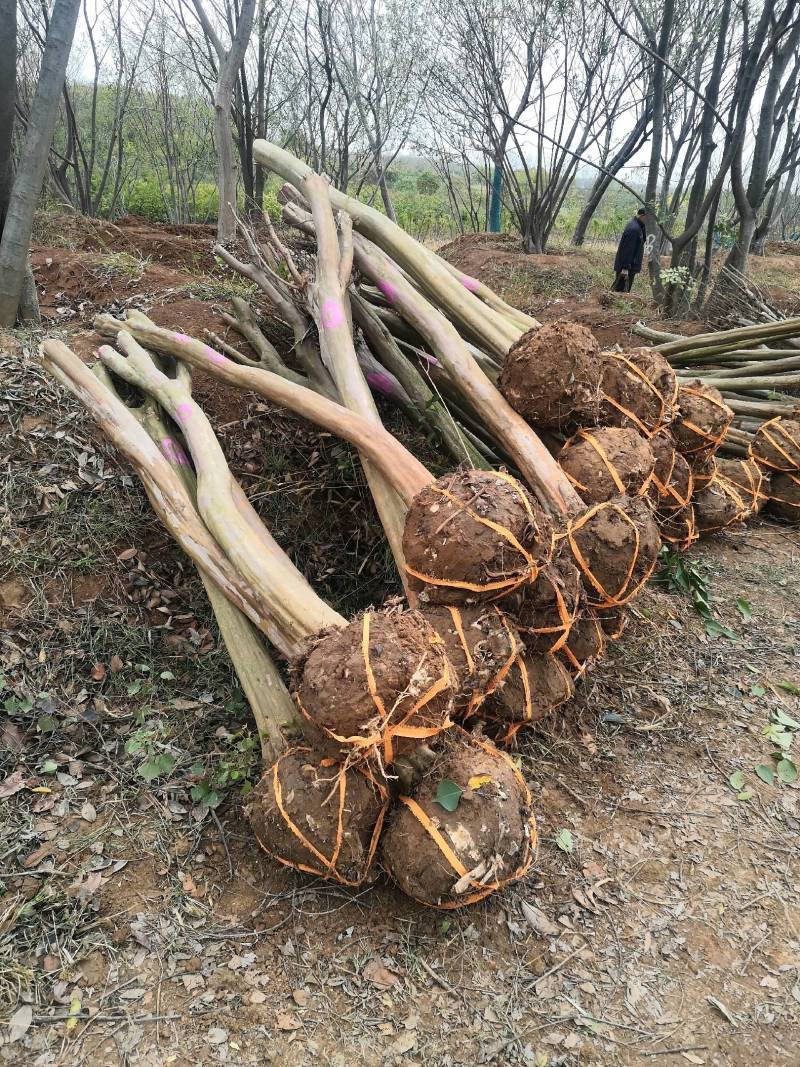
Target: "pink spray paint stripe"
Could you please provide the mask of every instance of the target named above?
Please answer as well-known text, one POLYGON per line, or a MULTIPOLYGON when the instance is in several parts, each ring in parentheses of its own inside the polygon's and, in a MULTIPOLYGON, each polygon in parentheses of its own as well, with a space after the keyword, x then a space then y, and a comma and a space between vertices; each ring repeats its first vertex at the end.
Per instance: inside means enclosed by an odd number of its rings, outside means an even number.
POLYGON ((333 329, 342 326, 345 321, 344 311, 340 301, 332 298, 328 298, 323 302, 321 310, 322 327, 333 329))
POLYGON ((391 282, 380 278, 377 283, 379 289, 390 303, 395 303, 397 298, 397 289, 391 282))
POLYGON ((181 343, 187 344, 192 342, 192 338, 187 335, 183 333, 175 332, 174 335, 175 339, 181 343))
POLYGON ((480 282, 476 279, 470 276, 465 275, 461 275, 460 282, 468 291, 474 292, 479 288, 480 282))
POLYGON ((179 402, 176 408, 175 415, 178 422, 184 423, 188 421, 192 413, 192 406, 190 402, 179 402))
POLYGON ((205 344, 204 349, 205 353, 210 361, 218 365, 226 363, 227 361, 226 357, 209 346, 205 344))
POLYGON ((183 449, 174 439, 168 437, 161 440, 163 454, 171 461, 180 466, 189 466, 189 461, 183 449))
POLYGON ((380 394, 388 397, 394 395, 395 390, 393 380, 386 375, 379 372, 371 372, 366 375, 366 379, 371 388, 380 394))

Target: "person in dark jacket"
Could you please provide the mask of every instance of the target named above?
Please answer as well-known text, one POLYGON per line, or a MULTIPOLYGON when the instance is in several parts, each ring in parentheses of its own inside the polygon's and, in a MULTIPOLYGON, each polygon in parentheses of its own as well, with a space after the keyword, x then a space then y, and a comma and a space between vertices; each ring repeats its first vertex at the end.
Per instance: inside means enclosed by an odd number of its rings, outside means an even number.
POLYGON ((619 243, 614 263, 615 279, 612 289, 619 292, 631 291, 636 274, 641 271, 645 241, 645 209, 641 208, 625 227, 619 243))

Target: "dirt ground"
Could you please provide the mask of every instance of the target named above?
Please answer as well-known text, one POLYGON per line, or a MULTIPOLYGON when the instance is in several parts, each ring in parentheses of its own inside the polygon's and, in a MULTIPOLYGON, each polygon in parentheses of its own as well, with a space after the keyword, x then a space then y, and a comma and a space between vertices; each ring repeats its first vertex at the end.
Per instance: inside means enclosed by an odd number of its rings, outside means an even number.
MULTIPOLYGON (((800 544, 795 530, 765 521, 705 542, 690 558, 706 581, 719 626, 707 628, 687 597, 653 583, 636 603, 633 623, 567 706, 522 739, 517 755, 536 798, 541 843, 536 865, 521 884, 469 910, 444 913, 417 907, 382 879, 363 891, 347 891, 275 867, 254 846, 241 815, 240 783, 258 773, 253 728, 196 574, 159 527, 137 482, 38 363, 36 335, 0 336, 0 701, 0 1022, 1 1065, 247 1065, 587 1065, 702 1064, 739 1067, 797 1065, 800 1033, 800 895, 798 786, 759 778, 800 731, 800 544), (212 811, 197 799, 213 788, 221 801, 212 811), (147 782, 148 766, 160 758, 162 774, 147 782)), ((398 585, 351 450, 254 400, 200 380, 195 390, 214 421, 234 470, 275 535, 322 594, 346 614, 380 601, 398 585)), ((33 258, 57 326, 88 356, 96 342, 88 326, 96 309, 157 305, 163 321, 206 322, 224 304, 230 281, 198 274, 190 262, 122 264, 112 236, 102 248, 43 246, 33 258), (93 271, 114 271, 98 290, 93 271)), ((567 306, 626 334, 597 286, 583 300, 568 264, 560 266, 567 306)), ((206 250, 211 235, 190 230, 172 235, 206 250)))

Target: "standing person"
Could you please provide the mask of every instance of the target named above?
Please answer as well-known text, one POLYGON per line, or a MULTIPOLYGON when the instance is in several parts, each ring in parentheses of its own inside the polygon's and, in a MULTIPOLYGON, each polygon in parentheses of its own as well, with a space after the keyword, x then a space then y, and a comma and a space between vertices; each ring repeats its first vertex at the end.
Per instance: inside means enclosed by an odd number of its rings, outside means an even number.
POLYGON ((629 292, 632 288, 635 276, 641 271, 645 241, 645 221, 646 213, 644 208, 640 208, 635 215, 626 225, 619 243, 614 263, 615 280, 611 290, 619 292, 629 292))

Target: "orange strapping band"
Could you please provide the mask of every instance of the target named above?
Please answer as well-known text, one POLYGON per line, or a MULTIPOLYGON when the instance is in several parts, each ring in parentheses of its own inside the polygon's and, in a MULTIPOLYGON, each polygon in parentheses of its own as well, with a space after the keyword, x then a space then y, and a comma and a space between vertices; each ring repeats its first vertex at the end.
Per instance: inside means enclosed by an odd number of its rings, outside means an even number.
POLYGON ((565 644, 576 619, 579 608, 579 597, 576 601, 575 611, 570 615, 563 595, 557 583, 549 578, 555 595, 560 623, 552 626, 532 627, 520 628, 523 632, 543 635, 552 633, 559 635, 547 651, 551 653, 558 652, 565 644))
MULTIPOLYGON (((309 747, 296 747, 285 752, 266 773, 272 775, 273 794, 276 806, 285 824, 306 850, 319 860, 322 869, 306 864, 293 862, 277 854, 256 834, 256 839, 260 847, 280 864, 318 877, 331 878, 344 885, 355 886, 360 885, 364 878, 355 880, 346 879, 336 868, 344 836, 344 823, 343 818, 347 787, 346 780, 347 769, 341 764, 337 775, 338 805, 336 839, 332 855, 329 859, 313 844, 292 819, 284 807, 279 771, 281 761, 294 752, 313 752, 309 747)), ((364 871, 365 877, 371 865, 376 851, 389 801, 387 790, 368 773, 357 768, 356 770, 369 780, 381 794, 383 802, 371 839, 364 871)))
MULTIPOLYGON (((511 530, 501 524, 481 516, 447 490, 433 484, 431 489, 448 500, 477 523, 490 529, 506 541, 518 552, 525 562, 527 569, 523 574, 507 578, 481 583, 475 583, 454 579, 442 579, 419 572, 407 565, 406 570, 409 575, 426 584, 447 588, 461 589, 467 592, 483 593, 497 591, 505 593, 513 591, 529 581, 534 581, 539 574, 539 565, 530 552, 521 545, 511 530)), ((533 509, 527 496, 519 483, 505 472, 495 471, 495 476, 508 483, 518 495, 537 534, 539 530, 533 509)))
POLYGON ((481 693, 474 693, 464 714, 465 720, 474 715, 487 698, 502 684, 514 663, 518 654, 516 650, 517 643, 504 614, 496 605, 494 609, 498 616, 507 634, 511 651, 507 659, 481 693))
MULTIPOLYGON (((708 485, 709 489, 716 485, 728 496, 733 500, 740 513, 731 522, 741 521, 751 510, 750 506, 745 503, 735 483, 716 471, 708 485)), ((713 533, 725 528, 730 524, 720 524, 720 525, 697 527, 699 534, 713 533)))
MULTIPOLYGON (((664 482, 659 479, 654 470, 652 480, 661 497, 673 499, 675 508, 686 506, 691 499, 694 491, 694 476, 690 467, 689 469, 687 487, 685 496, 682 496, 672 481, 675 466, 678 453, 676 449, 673 453, 672 464, 664 482)), ((660 506, 667 508, 666 504, 660 506)))
POLYGON ((783 416, 776 416, 762 424, 756 432, 757 436, 749 443, 748 452, 750 458, 784 474, 798 469, 798 463, 796 458, 790 455, 776 439, 769 427, 773 427, 776 432, 790 445, 797 450, 797 454, 800 455, 800 442, 788 432, 782 422, 783 416), (758 435, 762 435, 772 446, 788 462, 788 467, 781 467, 762 456, 754 455, 754 445, 758 439, 758 435))
MULTIPOLYGON (((444 910, 451 910, 477 903, 492 893, 522 878, 531 866, 538 843, 538 836, 535 818, 532 813, 528 822, 529 834, 524 858, 517 870, 507 877, 490 883, 484 884, 472 879, 469 882, 474 891, 456 900, 441 902, 433 906, 427 901, 417 899, 424 904, 444 910)), ((464 878, 468 872, 455 852, 421 806, 412 798, 400 795, 399 799, 409 810, 436 844, 447 862, 459 879, 464 878)), ((527 784, 513 761, 506 754, 478 738, 470 737, 471 741, 507 762, 524 791, 527 806, 531 807, 532 799, 527 784)))
POLYGON ((748 507, 752 511, 756 510, 758 500, 766 501, 770 496, 762 491, 764 477, 757 462, 751 459, 749 460, 739 459, 737 463, 742 472, 742 482, 728 475, 724 477, 739 489, 750 494, 753 503, 748 507))
MULTIPOLYGON (((437 696, 451 685, 450 665, 447 656, 443 657, 444 672, 414 704, 398 723, 394 724, 389 721, 394 709, 387 710, 377 688, 369 652, 369 641, 371 612, 366 612, 363 617, 362 628, 362 653, 364 660, 367 685, 380 720, 380 729, 368 735, 343 736, 316 722, 304 706, 297 692, 294 697, 303 716, 329 737, 340 744, 351 745, 358 749, 369 750, 382 746, 384 762, 390 764, 394 758, 394 746, 393 741, 394 737, 423 739, 435 736, 453 724, 448 716, 441 726, 421 727, 407 725, 412 718, 437 696)), ((443 646, 442 639, 435 633, 431 638, 432 646, 443 646)))
POLYGON ((663 540, 685 549, 700 538, 696 528, 694 509, 690 507, 685 515, 666 517, 666 522, 659 527, 663 540), (685 521, 685 532, 680 536, 672 535, 669 524, 677 521, 685 521))
POLYGON ((728 428, 733 417, 733 413, 724 402, 697 389, 687 386, 682 386, 683 393, 703 399, 712 405, 725 411, 727 418, 726 426, 716 435, 712 435, 688 419, 681 419, 681 424, 699 436, 702 440, 696 447, 682 450, 686 455, 704 449, 710 444, 715 448, 719 446, 725 438, 728 428))
MULTIPOLYGON (((666 407, 664 398, 651 381, 639 367, 620 353, 606 352, 607 358, 613 358, 626 365, 627 369, 642 381, 656 397, 659 403, 659 412, 658 417, 653 428, 648 427, 636 414, 608 394, 604 393, 602 398, 622 414, 633 422, 646 438, 653 436, 663 424, 666 413, 666 407)), ((674 393, 671 403, 672 407, 676 404, 678 393, 678 384, 676 379, 674 393)))
MULTIPOLYGON (((499 740, 501 744, 510 744, 520 729, 533 720, 532 692, 530 684, 530 679, 524 659, 520 656, 518 664, 525 696, 525 710, 521 718, 509 723, 505 720, 498 717, 492 718, 494 722, 501 723, 507 727, 504 735, 499 740)), ((569 674, 559 659, 554 656, 554 663, 561 674, 564 682, 564 691, 562 699, 551 706, 550 710, 554 710, 568 700, 572 694, 571 681, 569 674)))
POLYGON ((575 679, 579 677, 587 670, 589 663, 602 657, 606 642, 606 636, 598 618, 591 618, 597 634, 599 638, 599 647, 597 653, 593 656, 588 657, 581 663, 566 643, 561 650, 561 651, 576 672, 575 679))
MULTIPOLYGON (((798 510, 800 513, 800 502, 790 500, 773 494, 766 498, 767 499, 772 500, 798 510)), ((800 477, 788 472, 781 472, 787 477, 796 485, 800 488, 800 477)))
POLYGON ((622 607, 635 596, 646 583, 655 569, 656 559, 652 562, 642 577, 632 588, 628 588, 634 573, 639 554, 640 536, 637 526, 624 510, 612 501, 594 505, 576 521, 570 521, 565 533, 557 536, 567 537, 574 557, 587 580, 601 598, 599 602, 588 601, 591 607, 622 607), (579 530, 599 511, 604 508, 613 508, 634 531, 635 541, 635 549, 628 567, 626 575, 617 593, 612 594, 607 591, 591 571, 574 537, 575 532, 579 530))
POLYGON ((463 623, 460 610, 453 606, 448 606, 449 611, 465 657, 470 676, 475 672, 475 666, 473 658, 464 634, 463 623))

